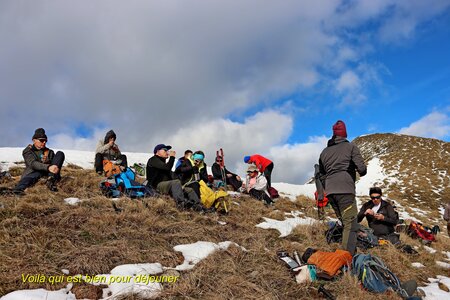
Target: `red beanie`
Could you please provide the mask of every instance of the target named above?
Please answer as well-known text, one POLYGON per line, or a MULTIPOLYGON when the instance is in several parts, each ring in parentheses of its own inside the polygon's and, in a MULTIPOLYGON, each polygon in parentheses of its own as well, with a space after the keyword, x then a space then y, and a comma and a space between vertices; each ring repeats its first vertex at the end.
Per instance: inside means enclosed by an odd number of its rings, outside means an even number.
POLYGON ((333 135, 338 136, 345 138, 347 138, 347 136, 346 127, 344 122, 340 120, 339 120, 333 125, 332 130, 333 128, 333 135))

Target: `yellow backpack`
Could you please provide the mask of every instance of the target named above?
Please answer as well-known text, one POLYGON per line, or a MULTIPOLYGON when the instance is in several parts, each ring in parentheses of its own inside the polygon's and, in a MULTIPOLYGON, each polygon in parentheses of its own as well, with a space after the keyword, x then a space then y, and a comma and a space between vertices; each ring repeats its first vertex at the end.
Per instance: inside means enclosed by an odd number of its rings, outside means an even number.
POLYGON ((216 211, 221 212, 228 213, 230 209, 230 200, 228 196, 228 193, 222 190, 214 191, 206 185, 206 183, 202 180, 199 181, 200 186, 201 204, 207 208, 215 207, 216 211))

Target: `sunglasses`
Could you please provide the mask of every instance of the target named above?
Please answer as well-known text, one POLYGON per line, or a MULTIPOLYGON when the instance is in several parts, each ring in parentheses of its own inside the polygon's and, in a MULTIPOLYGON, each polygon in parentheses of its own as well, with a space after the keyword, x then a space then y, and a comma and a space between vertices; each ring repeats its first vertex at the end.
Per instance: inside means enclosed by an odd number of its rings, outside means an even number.
POLYGON ((47 139, 38 139, 38 141, 40 141, 42 143, 46 143, 47 141, 47 139))
POLYGON ((372 196, 369 198, 374 199, 381 199, 381 196, 372 196))
POLYGON ((218 162, 222 162, 224 160, 220 159, 215 160, 218 162))

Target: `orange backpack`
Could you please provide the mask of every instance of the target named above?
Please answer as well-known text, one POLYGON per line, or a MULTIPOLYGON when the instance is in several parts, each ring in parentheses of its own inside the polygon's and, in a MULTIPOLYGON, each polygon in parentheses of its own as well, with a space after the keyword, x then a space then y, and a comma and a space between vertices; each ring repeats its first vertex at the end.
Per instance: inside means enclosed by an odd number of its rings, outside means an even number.
POLYGON ((336 275, 342 266, 347 265, 351 265, 352 257, 349 251, 343 250, 338 249, 334 252, 317 251, 310 256, 307 262, 308 264, 312 264, 319 268, 329 275, 332 276, 336 275))
POLYGON ((120 174, 121 172, 120 166, 113 164, 113 162, 109 160, 103 160, 103 169, 106 177, 109 177, 116 174, 120 174))

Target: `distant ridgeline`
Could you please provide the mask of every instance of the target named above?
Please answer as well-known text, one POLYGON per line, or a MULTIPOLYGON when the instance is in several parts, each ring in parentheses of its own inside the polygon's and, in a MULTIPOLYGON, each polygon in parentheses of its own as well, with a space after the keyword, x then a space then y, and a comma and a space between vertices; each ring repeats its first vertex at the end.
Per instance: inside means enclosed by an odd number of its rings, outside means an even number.
POLYGON ((398 134, 373 134, 356 138, 353 142, 358 145, 366 162, 374 158, 379 158, 386 177, 381 187, 388 193, 390 198, 407 201, 414 207, 436 210, 450 200, 450 143, 435 139, 418 137, 398 134))

